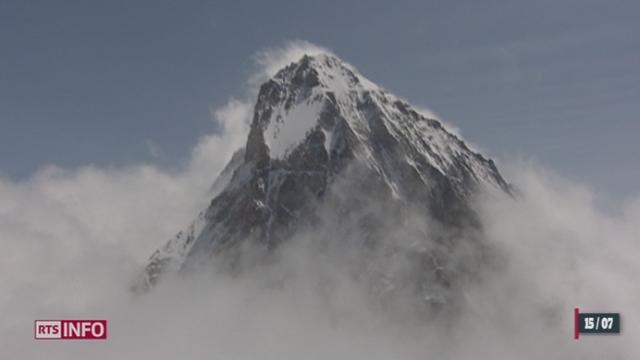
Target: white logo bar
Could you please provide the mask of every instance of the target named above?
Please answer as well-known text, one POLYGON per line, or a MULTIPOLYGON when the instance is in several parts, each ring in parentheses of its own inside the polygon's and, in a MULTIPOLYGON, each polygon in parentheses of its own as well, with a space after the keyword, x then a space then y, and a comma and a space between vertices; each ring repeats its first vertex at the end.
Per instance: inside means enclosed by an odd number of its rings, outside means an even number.
POLYGON ((57 320, 35 320, 35 339, 60 339, 62 336, 62 328, 61 321, 57 320))

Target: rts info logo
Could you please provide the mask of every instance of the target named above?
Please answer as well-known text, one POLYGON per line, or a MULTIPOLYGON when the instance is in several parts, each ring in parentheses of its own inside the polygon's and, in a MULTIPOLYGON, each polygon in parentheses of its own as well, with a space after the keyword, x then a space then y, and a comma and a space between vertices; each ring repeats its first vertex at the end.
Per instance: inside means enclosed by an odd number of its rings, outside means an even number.
POLYGON ((34 338, 37 340, 45 339, 66 340, 107 340, 107 320, 35 320, 34 325, 34 338))

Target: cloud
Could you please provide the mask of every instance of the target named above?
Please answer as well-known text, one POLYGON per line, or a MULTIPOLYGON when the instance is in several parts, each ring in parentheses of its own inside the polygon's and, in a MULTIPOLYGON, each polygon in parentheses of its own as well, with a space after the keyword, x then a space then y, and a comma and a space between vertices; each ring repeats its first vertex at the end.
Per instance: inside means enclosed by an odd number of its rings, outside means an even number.
MULTIPOLYGON (((522 193, 517 200, 483 195, 477 202, 495 261, 482 270, 481 280, 464 285, 465 306, 453 317, 426 322, 408 322, 375 306, 354 277, 344 276, 341 257, 320 256, 305 238, 284 249, 276 265, 238 276, 207 272, 189 278, 169 279, 146 297, 133 295, 127 286, 150 252, 190 221, 211 200, 206 195, 214 178, 235 149, 243 145, 251 112, 251 101, 231 99, 225 107, 212 112, 221 132, 202 137, 194 148, 188 165, 176 172, 145 164, 120 168, 83 167, 74 169, 46 166, 24 182, 0 178, 0 348, 5 358, 108 359, 127 357, 139 359, 211 358, 260 359, 421 359, 428 357, 443 359, 565 359, 638 358, 638 351, 633 339, 640 330, 632 320, 639 317, 640 292, 636 280, 640 265, 636 258, 640 251, 640 199, 630 199, 617 216, 602 212, 594 204, 594 195, 589 189, 533 164, 517 164, 508 173, 522 193), (110 339, 105 342, 46 342, 33 340, 33 320, 43 318, 108 318, 110 339), (575 305, 587 311, 622 312, 624 333, 620 336, 584 338, 576 343, 572 338, 572 310, 575 305)), ((294 44, 262 53, 258 58, 263 77, 309 45, 294 44)))
POLYGON ((207 135, 201 138, 193 149, 186 176, 196 183, 198 189, 209 188, 215 179, 215 176, 219 173, 229 160, 234 152, 245 145, 253 110, 253 99, 240 100, 236 99, 230 99, 226 105, 219 109, 212 110, 213 117, 219 129, 219 132, 207 135))
POLYGON ((148 139, 144 142, 148 150, 150 155, 154 158, 159 158, 162 154, 162 149, 160 145, 159 145, 155 142, 152 140, 148 139))
POLYGON ((506 261, 503 270, 492 275, 491 280, 470 292, 474 311, 480 321, 500 324, 502 340, 513 348, 506 352, 513 357, 524 358, 517 352, 530 352, 532 358, 541 358, 535 354, 544 354, 550 358, 633 358, 639 355, 633 339, 638 327, 631 322, 640 315, 636 305, 640 299, 640 292, 635 279, 640 269, 636 256, 640 250, 640 238, 637 232, 640 221, 633 204, 638 200, 630 200, 628 209, 622 211, 620 216, 613 216, 597 208, 594 194, 585 186, 568 180, 535 164, 517 163, 510 168, 511 179, 521 192, 521 198, 516 201, 508 199, 484 199, 479 203, 488 238, 506 261), (583 311, 602 312, 621 312, 627 326, 621 336, 604 338, 587 337, 577 343, 571 339, 573 317, 570 310, 577 306, 583 311))

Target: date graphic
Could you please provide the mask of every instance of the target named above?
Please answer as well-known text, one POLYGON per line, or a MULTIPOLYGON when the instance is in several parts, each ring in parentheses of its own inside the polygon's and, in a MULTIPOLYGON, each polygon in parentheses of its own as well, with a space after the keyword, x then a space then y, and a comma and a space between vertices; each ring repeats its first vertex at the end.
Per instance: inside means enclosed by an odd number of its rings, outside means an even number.
POLYGON ((580 334, 620 334, 620 313, 580 313, 579 308, 575 308, 574 313, 574 338, 579 339, 580 334))

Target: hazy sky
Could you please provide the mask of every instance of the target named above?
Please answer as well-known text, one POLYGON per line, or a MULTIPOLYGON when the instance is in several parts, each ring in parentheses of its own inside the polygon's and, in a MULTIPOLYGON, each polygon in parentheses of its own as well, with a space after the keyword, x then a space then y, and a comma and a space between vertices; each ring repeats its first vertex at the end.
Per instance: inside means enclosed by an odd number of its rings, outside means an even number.
POLYGON ((417 105, 426 106, 462 130, 462 135, 500 160, 533 159, 595 189, 611 204, 640 192, 640 118, 640 3, 636 1, 544 1, 333 1, 290 2, 259 1, 40 1, 0 0, 0 175, 23 180, 47 163, 72 168, 84 165, 116 166, 150 162, 173 168, 188 160, 189 153, 199 137, 216 129, 209 111, 226 103, 230 97, 244 97, 255 52, 296 39, 306 40, 331 49, 358 68, 367 77, 417 105))

